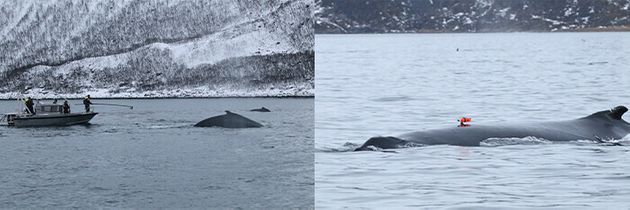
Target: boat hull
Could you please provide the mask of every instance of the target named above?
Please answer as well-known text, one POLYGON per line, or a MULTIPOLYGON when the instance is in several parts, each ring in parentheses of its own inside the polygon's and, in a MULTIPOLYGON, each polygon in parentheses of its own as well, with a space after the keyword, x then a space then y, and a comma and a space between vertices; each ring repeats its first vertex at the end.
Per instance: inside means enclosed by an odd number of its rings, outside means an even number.
POLYGON ((13 122, 14 127, 32 127, 55 126, 67 126, 81 124, 85 124, 89 122, 97 113, 73 113, 67 114, 45 115, 37 115, 16 117, 13 122))

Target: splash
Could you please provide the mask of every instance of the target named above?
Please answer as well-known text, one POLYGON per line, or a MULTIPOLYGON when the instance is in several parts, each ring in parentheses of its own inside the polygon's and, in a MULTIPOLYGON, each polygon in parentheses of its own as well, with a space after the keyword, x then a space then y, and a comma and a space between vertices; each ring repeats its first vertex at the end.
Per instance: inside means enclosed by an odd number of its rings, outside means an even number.
POLYGON ((515 137, 511 138, 489 138, 484 140, 480 142, 480 146, 484 146, 493 147, 497 146, 516 145, 534 145, 547 144, 551 144, 552 142, 548 140, 543 138, 539 138, 531 136, 526 136, 528 137, 519 138, 515 137))

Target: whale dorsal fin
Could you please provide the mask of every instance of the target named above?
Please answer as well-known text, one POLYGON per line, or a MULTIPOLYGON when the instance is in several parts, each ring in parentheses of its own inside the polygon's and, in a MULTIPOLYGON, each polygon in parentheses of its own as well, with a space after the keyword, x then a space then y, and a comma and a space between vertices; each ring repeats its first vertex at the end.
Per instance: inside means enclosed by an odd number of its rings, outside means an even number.
POLYGON ((610 110, 610 113, 607 115, 613 119, 620 120, 622 119, 623 114, 627 112, 628 110, 629 109, 624 106, 618 106, 610 110))
POLYGON ((610 110, 603 111, 597 112, 587 117, 587 118, 600 117, 607 117, 611 119, 619 120, 623 120, 622 119, 623 114, 627 112, 628 110, 629 109, 624 106, 618 106, 610 110))

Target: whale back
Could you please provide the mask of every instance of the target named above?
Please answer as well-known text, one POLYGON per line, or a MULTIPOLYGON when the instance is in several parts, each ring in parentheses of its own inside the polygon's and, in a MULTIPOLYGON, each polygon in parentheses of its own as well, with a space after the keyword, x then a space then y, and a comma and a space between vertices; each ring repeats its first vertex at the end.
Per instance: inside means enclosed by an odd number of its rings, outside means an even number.
POLYGON ((412 132, 396 137, 375 137, 370 139, 357 150, 368 150, 370 146, 386 149, 398 148, 403 147, 410 142, 415 144, 424 145, 430 145, 443 144, 465 146, 479 146, 482 141, 491 138, 524 138, 529 136, 554 141, 591 140, 598 140, 620 139, 630 134, 630 124, 621 118, 629 109, 623 106, 619 106, 612 109, 594 113, 588 116, 572 120, 557 121, 530 123, 524 123, 493 125, 473 125, 466 127, 453 127, 412 132))
POLYGON ((271 112, 270 110, 264 107, 257 109, 253 109, 249 111, 262 112, 271 112))
POLYGON ((212 127, 217 126, 215 127, 236 128, 249 128, 264 127, 261 124, 245 117, 235 113, 229 111, 225 111, 227 114, 212 117, 204 120, 194 125, 196 127, 212 127))

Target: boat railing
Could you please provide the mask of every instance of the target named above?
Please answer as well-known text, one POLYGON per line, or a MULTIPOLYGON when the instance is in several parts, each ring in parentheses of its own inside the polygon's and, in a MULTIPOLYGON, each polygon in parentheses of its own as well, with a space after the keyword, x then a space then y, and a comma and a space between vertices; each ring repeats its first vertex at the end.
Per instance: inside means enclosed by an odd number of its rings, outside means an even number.
POLYGON ((0 117, 0 125, 4 126, 8 126, 13 125, 14 121, 15 118, 21 115, 17 113, 5 113, 7 114, 2 114, 2 117, 0 117))
POLYGON ((3 114, 0 118, 0 125, 8 125, 7 115, 5 114, 3 114))

